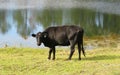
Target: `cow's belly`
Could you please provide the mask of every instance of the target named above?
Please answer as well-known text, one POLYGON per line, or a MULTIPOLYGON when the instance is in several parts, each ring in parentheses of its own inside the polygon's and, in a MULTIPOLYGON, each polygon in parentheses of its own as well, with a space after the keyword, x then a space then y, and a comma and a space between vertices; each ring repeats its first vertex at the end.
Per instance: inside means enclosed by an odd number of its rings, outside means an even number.
POLYGON ((63 46, 67 46, 71 44, 69 42, 65 42, 59 45, 63 46))
POLYGON ((70 44, 69 40, 61 40, 63 41, 58 41, 58 45, 65 46, 71 45, 70 44))

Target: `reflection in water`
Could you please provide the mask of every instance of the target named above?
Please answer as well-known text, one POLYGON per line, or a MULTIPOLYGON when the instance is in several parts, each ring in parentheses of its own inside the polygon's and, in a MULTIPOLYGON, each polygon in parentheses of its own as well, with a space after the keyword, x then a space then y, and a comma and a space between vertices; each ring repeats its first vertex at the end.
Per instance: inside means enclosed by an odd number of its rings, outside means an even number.
POLYGON ((6 44, 10 46, 11 45, 17 46, 15 45, 24 46, 34 46, 34 48, 36 44, 34 39, 31 37, 30 36, 31 33, 35 33, 39 31, 43 31, 45 27, 46 28, 50 26, 57 25, 65 25, 74 24, 82 26, 85 30, 85 36, 90 36, 114 34, 120 34, 120 15, 109 14, 97 12, 90 10, 75 8, 72 8, 68 9, 48 9, 38 10, 32 9, 14 10, 0 10, 0 47, 1 47, 6 44), (25 39, 27 40, 24 40, 25 39))

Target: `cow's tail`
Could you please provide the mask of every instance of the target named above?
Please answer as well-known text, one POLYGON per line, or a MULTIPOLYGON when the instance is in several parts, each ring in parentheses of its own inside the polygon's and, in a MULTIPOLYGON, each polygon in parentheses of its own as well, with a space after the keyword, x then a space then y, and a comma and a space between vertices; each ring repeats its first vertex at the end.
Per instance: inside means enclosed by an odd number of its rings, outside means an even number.
POLYGON ((83 49, 81 49, 84 56, 86 57, 85 51, 83 46, 83 42, 84 30, 82 29, 80 37, 81 36, 80 38, 81 40, 80 39, 81 43, 81 48, 83 49))
POLYGON ((82 48, 82 52, 85 57, 86 57, 85 51, 83 45, 83 38, 82 40, 82 46, 81 44, 82 48))

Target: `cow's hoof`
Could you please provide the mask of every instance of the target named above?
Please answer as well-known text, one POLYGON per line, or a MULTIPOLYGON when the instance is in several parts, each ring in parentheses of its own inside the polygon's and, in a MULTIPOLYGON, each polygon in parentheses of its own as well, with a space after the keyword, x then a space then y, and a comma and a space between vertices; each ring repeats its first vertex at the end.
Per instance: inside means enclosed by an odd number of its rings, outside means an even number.
POLYGON ((69 58, 67 59, 65 60, 67 61, 72 60, 69 58))
POLYGON ((81 60, 81 58, 77 59, 80 60, 81 60))
POLYGON ((48 57, 48 61, 49 60, 52 58, 48 57))
POLYGON ((51 59, 54 60, 55 60, 55 58, 51 59))

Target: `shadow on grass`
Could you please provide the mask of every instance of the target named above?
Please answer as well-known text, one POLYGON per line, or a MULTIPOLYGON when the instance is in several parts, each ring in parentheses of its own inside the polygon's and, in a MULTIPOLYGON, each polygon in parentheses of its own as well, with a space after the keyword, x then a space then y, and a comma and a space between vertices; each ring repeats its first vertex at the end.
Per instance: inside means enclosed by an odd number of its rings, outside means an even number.
POLYGON ((97 55, 99 56, 89 57, 82 58, 82 60, 111 60, 116 59, 120 59, 120 56, 116 55, 97 55))
MULTIPOLYGON (((98 56, 89 57, 85 56, 87 57, 82 57, 81 60, 78 60, 78 58, 74 58, 70 59, 73 60, 78 61, 76 60, 81 61, 83 61, 92 60, 90 61, 95 60, 110 60, 119 59, 120 61, 120 55, 96 55, 98 56)), ((55 59, 58 60, 71 61, 66 58, 61 58, 63 57, 55 59)))

